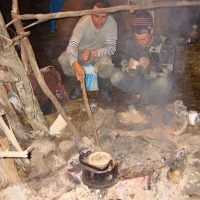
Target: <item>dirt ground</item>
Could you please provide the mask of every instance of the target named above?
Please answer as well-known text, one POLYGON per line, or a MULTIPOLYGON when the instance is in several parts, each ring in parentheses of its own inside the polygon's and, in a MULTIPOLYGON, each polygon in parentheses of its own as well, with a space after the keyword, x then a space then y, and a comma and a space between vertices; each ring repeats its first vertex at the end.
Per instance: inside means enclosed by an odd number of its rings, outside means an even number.
MULTIPOLYGON (((95 102, 97 106, 97 112, 94 114, 97 130, 103 150, 108 152, 119 160, 119 175, 117 184, 109 188, 99 189, 90 188, 83 184, 81 177, 82 169, 78 161, 78 155, 74 150, 72 137, 67 129, 68 140, 72 142, 64 152, 72 152, 70 160, 67 160, 67 153, 64 156, 66 162, 63 168, 51 177, 47 176, 41 184, 43 189, 35 189, 31 177, 29 186, 38 192, 43 199, 50 199, 57 194, 57 199, 103 199, 107 200, 112 199, 150 199, 168 199, 172 200, 193 199, 198 199, 199 181, 199 169, 194 167, 198 163, 199 141, 199 126, 195 126, 185 125, 185 118, 177 120, 176 116, 168 116, 163 109, 158 106, 149 105, 148 108, 142 106, 138 108, 144 115, 147 109, 153 119, 151 128, 145 125, 135 130, 125 126, 123 128, 118 126, 118 121, 116 122, 116 114, 130 109, 122 103, 126 94, 116 89, 113 93, 114 99, 114 103, 109 103, 102 100, 99 92, 88 92, 89 100, 95 102), (53 180, 62 186, 54 185, 55 191, 50 194, 48 188, 54 187, 49 183, 53 180), (67 174, 67 180, 60 180, 62 176, 55 176, 59 174, 67 174), (67 169, 72 167, 75 172, 71 173, 69 169, 67 169), (66 190, 66 185, 69 185, 71 189, 66 190), (180 135, 175 134, 180 131, 182 131, 180 135), (150 183, 151 190, 147 190, 150 183), (191 163, 190 158, 195 161, 191 163)), ((198 75, 191 74, 190 63, 193 61, 188 61, 190 55, 191 49, 199 49, 199 44, 187 45, 177 46, 177 54, 176 63, 174 71, 175 83, 171 98, 171 102, 181 99, 189 110, 193 110, 200 111, 199 100, 199 90, 196 86, 199 82, 198 75)), ((33 31, 32 42, 38 60, 39 66, 53 65, 61 74, 63 86, 69 91, 68 83, 63 75, 57 60, 58 56, 66 47, 69 38, 64 39, 59 37, 59 29, 55 34, 50 33, 49 25, 45 23, 45 34, 38 34, 36 39, 33 31)), ((76 101, 68 101, 64 107, 68 115, 79 132, 82 138, 77 143, 80 150, 90 150, 94 151, 94 136, 90 128, 83 99, 82 98, 76 101)), ((118 51, 114 58, 114 64, 118 67, 121 55, 121 48, 123 48, 123 38, 118 46, 118 51)), ((47 116, 50 120, 55 119, 55 113, 47 116)), ((38 170, 32 172, 32 177, 39 175, 38 170)), ((58 139, 59 146, 63 141, 62 137, 58 139)), ((34 30, 40 33, 44 29, 34 30)))
MULTIPOLYGON (((17 199, 24 200, 28 199, 47 200, 77 200, 81 199, 92 200, 115 200, 120 199, 127 200, 131 199, 142 200, 164 199, 169 200, 193 200, 200 199, 200 128, 198 124, 193 126, 188 124, 188 119, 187 115, 181 116, 176 116, 173 105, 171 110, 167 110, 163 107, 156 105, 148 105, 136 107, 129 107, 123 104, 123 99, 127 95, 117 89, 113 92, 114 102, 110 103, 102 100, 99 92, 88 92, 89 100, 96 103, 96 109, 94 113, 95 122, 102 150, 111 154, 118 162, 119 174, 114 185, 108 188, 93 188, 89 187, 83 183, 81 175, 84 168, 79 161, 79 151, 95 151, 95 145, 94 136, 89 123, 86 110, 83 99, 72 101, 68 100, 63 107, 80 135, 75 137, 64 123, 59 124, 57 134, 50 134, 43 138, 34 141, 32 145, 34 148, 30 159, 31 163, 31 169, 29 173, 25 173, 20 171, 23 181, 17 184, 12 185, 0 192, 0 199, 11 200, 17 199), (126 119, 120 121, 119 117, 121 113, 128 115, 131 114, 132 123, 126 123, 126 119), (136 122, 134 119, 142 120, 136 122)), ((185 45, 177 45, 177 49, 176 62, 174 72, 175 83, 171 98, 172 106, 174 101, 181 99, 188 110, 195 110, 200 113, 200 101, 199 97, 200 87, 200 73, 198 67, 200 67, 200 60, 195 60, 196 72, 193 67, 194 57, 191 53, 200 51, 200 43, 185 45)), ((63 74, 59 65, 57 59, 61 52, 66 48, 69 38, 61 38, 58 30, 54 33, 50 33, 50 23, 48 22, 37 26, 32 29, 30 39, 34 49, 38 63, 41 68, 51 65, 59 72, 62 80, 62 84, 68 94, 69 92, 68 82, 63 74)), ((118 66, 120 61, 124 38, 123 37, 118 45, 118 50, 114 58, 115 65, 118 66)), ((58 115, 54 109, 51 114, 46 115, 48 121, 50 125, 54 122, 58 115)), ((41 5, 36 0, 39 9, 41 5)))

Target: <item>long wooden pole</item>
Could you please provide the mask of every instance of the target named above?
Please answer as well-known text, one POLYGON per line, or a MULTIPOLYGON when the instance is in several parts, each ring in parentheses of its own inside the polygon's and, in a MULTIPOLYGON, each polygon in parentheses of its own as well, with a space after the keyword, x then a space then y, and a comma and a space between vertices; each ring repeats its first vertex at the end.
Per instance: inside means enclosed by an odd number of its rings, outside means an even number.
MULTIPOLYGON (((21 40, 24 47, 26 48, 27 52, 28 59, 32 68, 34 74, 41 88, 45 94, 52 102, 56 108, 58 112, 63 118, 66 122, 67 124, 73 132, 76 137, 78 137, 78 133, 75 127, 71 121, 70 121, 61 105, 55 96, 51 91, 44 80, 44 78, 41 73, 38 66, 35 55, 28 37, 26 37, 21 40)), ((17 21, 15 20, 14 25, 16 29, 19 34, 24 33, 24 30, 21 21, 18 16, 19 16, 18 4, 18 0, 13 0, 12 11, 12 15, 13 19, 18 19, 17 21)))
POLYGON ((20 144, 24 147, 29 146, 31 140, 30 136, 32 132, 31 132, 22 123, 15 110, 11 104, 8 98, 8 91, 12 91, 17 89, 18 94, 26 94, 21 99, 25 113, 26 113, 27 119, 33 131, 39 131, 43 133, 47 132, 47 123, 44 116, 43 116, 35 97, 31 86, 30 81, 26 75, 25 76, 25 71, 22 64, 21 65, 20 59, 11 41, 8 33, 6 29, 2 14, 0 13, 0 55, 0 65, 2 66, 0 71, 0 95, 1 103, 10 109, 8 113, 4 116, 11 127, 16 137, 20 144), (7 69, 7 65, 4 65, 4 61, 13 67, 7 69), (1 75, 3 76, 4 80, 1 79, 1 75), (13 81, 13 85, 9 84, 13 81), (1 70, 5 70, 4 73, 1 70), (9 78, 9 81, 5 81, 9 78), (1 61, 4 57, 3 62, 1 61), (7 83, 2 84, 1 82, 7 83))
POLYGON ((19 15, 18 18, 13 19, 12 21, 7 24, 7 26, 11 25, 15 21, 19 19, 24 20, 28 20, 35 19, 38 20, 31 24, 26 27, 23 28, 25 29, 30 28, 30 27, 49 20, 52 19, 64 18, 69 17, 76 17, 85 15, 98 13, 105 12, 111 13, 121 11, 130 11, 145 10, 162 8, 173 7, 177 7, 196 6, 200 6, 200 1, 178 1, 174 2, 170 1, 172 2, 164 2, 147 4, 137 5, 122 5, 108 8, 104 8, 96 10, 90 10, 74 11, 60 12, 56 13, 42 14, 29 14, 19 15))
POLYGON ((81 83, 81 87, 83 95, 83 97, 85 104, 89 120, 93 133, 96 145, 100 148, 100 144, 99 139, 97 133, 96 127, 93 115, 91 111, 91 108, 90 107, 88 98, 85 85, 85 81, 83 80, 81 83))

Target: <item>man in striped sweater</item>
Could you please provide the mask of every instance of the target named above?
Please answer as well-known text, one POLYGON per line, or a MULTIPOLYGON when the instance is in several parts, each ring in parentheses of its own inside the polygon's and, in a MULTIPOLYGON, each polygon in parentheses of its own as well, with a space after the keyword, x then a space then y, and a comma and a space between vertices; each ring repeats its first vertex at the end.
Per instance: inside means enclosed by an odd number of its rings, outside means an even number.
MULTIPOLYGON (((112 85, 110 79, 111 73, 112 75, 113 65, 111 56, 115 53, 116 49, 117 37, 117 24, 114 18, 109 14, 105 12, 100 13, 88 15, 84 16, 79 20, 74 29, 68 45, 66 51, 62 53, 58 60, 62 67, 64 74, 72 79, 76 79, 76 84, 72 86, 72 90, 69 96, 70 100, 75 100, 79 98, 82 94, 80 86, 80 82, 84 81, 85 73, 83 65, 89 63, 93 65, 97 74, 98 80, 98 86, 103 98, 109 101, 113 100, 111 93, 112 89, 112 85)), ((101 8, 106 8, 110 6, 107 0, 94 0, 92 5, 92 9, 97 10, 101 8)))
POLYGON ((121 64, 122 68, 115 68, 111 77, 112 84, 130 95, 123 101, 128 104, 143 103, 145 102, 152 103, 166 104, 172 90, 172 80, 174 63, 175 55, 175 47, 173 43, 167 38, 161 35, 154 32, 153 27, 153 20, 151 15, 146 11, 138 11, 135 15, 133 21, 133 37, 128 40, 126 47, 123 54, 121 64))

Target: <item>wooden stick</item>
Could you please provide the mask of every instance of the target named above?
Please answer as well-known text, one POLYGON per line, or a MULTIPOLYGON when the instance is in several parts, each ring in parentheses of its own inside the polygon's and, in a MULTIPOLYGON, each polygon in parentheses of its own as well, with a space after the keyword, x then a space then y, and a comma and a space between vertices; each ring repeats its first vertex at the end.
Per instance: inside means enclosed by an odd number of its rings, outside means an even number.
POLYGON ((81 83, 81 87, 83 95, 83 97, 85 104, 88 116, 90 123, 94 136, 95 142, 98 147, 100 147, 100 144, 96 129, 94 118, 92 113, 90 107, 87 94, 85 85, 85 81, 83 80, 81 83))
MULTIPOLYGON (((7 159, 1 158, 0 161, 0 190, 14 183, 16 183, 20 181, 21 180, 18 174, 18 172, 15 165, 14 160, 13 158, 5 158, 7 159)), ((9 143, 6 138, 0 138, 0 152, 1 152, 5 151, 10 150, 9 143)), ((18 159, 15 161, 20 160, 22 159, 18 159)), ((0 199, 4 199, 5 198, 1 198, 0 196, 0 199)))
POLYGON ((0 158, 5 158, 5 157, 9 158, 7 157, 14 158, 26 158, 28 157, 28 153, 34 148, 30 147, 24 151, 1 151, 0 154, 0 158))
MULTIPOLYGON (((196 6, 200 6, 200 2, 198 1, 178 1, 176 2, 164 2, 147 4, 131 5, 123 5, 107 8, 98 9, 98 11, 96 10, 90 10, 74 11, 60 12, 56 13, 42 14, 27 14, 17 16, 22 20, 25 20, 36 19, 39 21, 34 22, 26 27, 23 28, 25 29, 30 28, 30 27, 49 20, 51 19, 55 19, 69 17, 76 17, 90 14, 94 14, 98 13, 105 12, 111 13, 119 11, 128 11, 145 10, 162 8, 173 7, 177 7, 196 6)), ((7 27, 13 23, 15 20, 16 22, 16 18, 12 20, 14 21, 8 22, 10 23, 5 26, 7 27)))
POLYGON ((1 115, 0 118, 0 125, 2 130, 6 136, 12 144, 16 150, 21 151, 22 151, 22 149, 15 136, 11 128, 9 129, 4 120, 1 115))

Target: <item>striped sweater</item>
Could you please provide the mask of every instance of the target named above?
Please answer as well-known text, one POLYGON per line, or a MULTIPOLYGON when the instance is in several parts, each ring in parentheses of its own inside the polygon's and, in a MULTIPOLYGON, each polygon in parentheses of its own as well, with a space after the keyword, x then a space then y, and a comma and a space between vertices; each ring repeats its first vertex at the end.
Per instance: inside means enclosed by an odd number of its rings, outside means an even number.
POLYGON ((73 33, 69 41, 69 43, 67 47, 67 56, 71 66, 74 61, 78 61, 78 54, 79 50, 89 49, 90 50, 96 50, 97 52, 97 57, 107 56, 111 56, 116 52, 117 34, 117 24, 114 18, 110 15, 108 17, 106 22, 102 28, 100 29, 96 29, 93 24, 92 20, 91 15, 86 15, 81 18, 76 25, 76 26, 73 31, 73 33))

